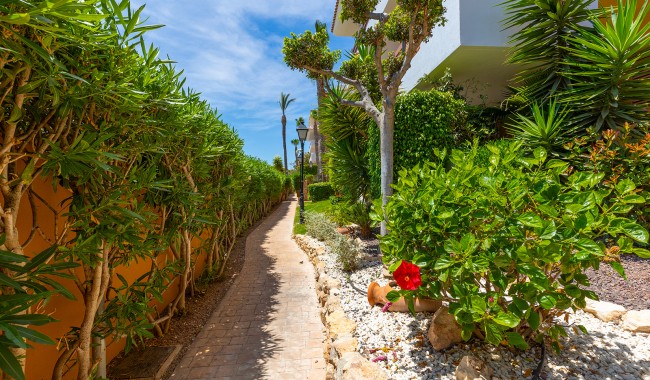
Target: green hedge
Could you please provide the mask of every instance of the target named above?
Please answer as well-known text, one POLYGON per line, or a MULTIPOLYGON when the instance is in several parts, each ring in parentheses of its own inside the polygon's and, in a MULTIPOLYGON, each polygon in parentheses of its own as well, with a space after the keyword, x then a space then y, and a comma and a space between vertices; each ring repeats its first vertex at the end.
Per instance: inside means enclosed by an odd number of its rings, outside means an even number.
MULTIPOLYGON (((435 91, 424 92, 416 90, 407 94, 401 95, 397 98, 395 114, 394 157, 395 181, 397 181, 397 172, 402 168, 411 168, 421 162, 434 160, 433 148, 445 148, 450 149, 454 147, 453 132, 458 124, 464 122, 464 115, 465 103, 461 100, 454 99, 453 94, 435 91)), ((377 198, 380 194, 380 155, 379 132, 378 127, 372 126, 369 132, 369 140, 368 157, 370 166, 372 195, 377 198)))
POLYGON ((334 190, 332 184, 329 182, 319 182, 321 183, 316 183, 308 185, 308 192, 310 200, 315 202, 327 199, 334 194, 334 190))

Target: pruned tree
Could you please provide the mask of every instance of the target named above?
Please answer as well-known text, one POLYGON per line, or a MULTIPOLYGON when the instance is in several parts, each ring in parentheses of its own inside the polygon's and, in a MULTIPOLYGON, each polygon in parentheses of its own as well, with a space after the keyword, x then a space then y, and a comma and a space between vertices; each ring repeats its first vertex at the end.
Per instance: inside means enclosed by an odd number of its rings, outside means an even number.
MULTIPOLYGON (((358 65, 354 58, 344 63, 339 71, 334 71, 334 66, 341 57, 340 50, 331 51, 328 46, 329 36, 325 29, 320 28, 314 33, 307 31, 300 35, 293 33, 284 40, 283 52, 285 63, 292 69, 334 79, 356 89, 360 96, 360 100, 353 100, 338 99, 343 104, 363 108, 372 118, 379 128, 380 132, 382 205, 386 204, 392 192, 393 172, 393 147, 395 112, 395 102, 402 81, 421 45, 431 37, 433 27, 445 24, 443 0, 397 0, 397 7, 389 13, 376 13, 375 9, 380 0, 342 0, 341 21, 349 20, 361 25, 368 25, 372 19, 377 22, 359 30, 355 36, 356 44, 374 47, 373 65, 376 75, 379 98, 374 98, 372 89, 374 80, 367 75, 367 65, 358 65), (401 51, 391 52, 385 50, 387 41, 401 42, 401 51)), ((386 234, 385 222, 382 222, 381 233, 386 234)))

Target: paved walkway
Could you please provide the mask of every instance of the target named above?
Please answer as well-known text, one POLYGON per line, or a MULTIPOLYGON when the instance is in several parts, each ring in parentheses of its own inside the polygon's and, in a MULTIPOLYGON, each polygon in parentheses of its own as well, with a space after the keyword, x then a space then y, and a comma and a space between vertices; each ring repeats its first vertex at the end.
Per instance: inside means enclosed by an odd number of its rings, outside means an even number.
POLYGON ((291 238, 291 233, 297 201, 285 201, 247 237, 243 269, 223 300, 192 344, 170 379, 325 379, 325 362, 323 356, 323 343, 324 337, 315 290, 313 267, 306 256, 291 238))

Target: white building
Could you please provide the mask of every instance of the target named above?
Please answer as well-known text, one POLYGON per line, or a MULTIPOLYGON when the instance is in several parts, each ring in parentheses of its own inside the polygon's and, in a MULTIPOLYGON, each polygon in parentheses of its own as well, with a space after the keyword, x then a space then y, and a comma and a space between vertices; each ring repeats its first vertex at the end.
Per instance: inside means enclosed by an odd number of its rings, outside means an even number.
MULTIPOLYGON (((422 44, 420 50, 413 60, 411 67, 403 79, 403 90, 408 91, 414 88, 426 90, 431 86, 419 81, 426 76, 433 79, 439 79, 447 67, 451 69, 451 73, 456 84, 461 84, 468 90, 465 94, 471 103, 481 103, 480 95, 486 95, 488 104, 496 105, 504 98, 508 81, 514 76, 518 69, 515 65, 506 65, 507 43, 511 30, 504 31, 502 25, 506 13, 500 4, 504 0, 445 0, 447 24, 443 27, 436 27, 433 31, 433 35, 428 42, 422 44)), ((341 11, 341 3, 337 0, 332 28, 332 32, 338 36, 352 36, 361 26, 350 21, 341 22, 339 15, 341 11)), ((375 12, 389 13, 396 7, 396 0, 381 0, 375 12)), ((385 48, 392 51, 399 48, 399 44, 393 43, 385 48)))

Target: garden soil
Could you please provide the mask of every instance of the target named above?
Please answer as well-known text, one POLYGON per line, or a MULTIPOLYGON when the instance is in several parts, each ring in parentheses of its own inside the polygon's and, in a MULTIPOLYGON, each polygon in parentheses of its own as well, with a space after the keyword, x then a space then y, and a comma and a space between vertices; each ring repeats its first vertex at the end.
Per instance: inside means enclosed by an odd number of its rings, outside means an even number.
POLYGON ((642 259, 635 255, 623 255, 621 258, 621 263, 624 268, 627 280, 623 278, 607 264, 602 264, 598 271, 590 269, 586 273, 590 280, 591 285, 589 288, 598 294, 601 300, 615 303, 623 306, 629 310, 637 310, 650 309, 650 259, 642 259))

